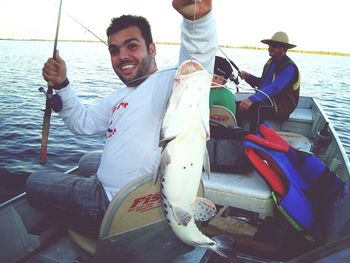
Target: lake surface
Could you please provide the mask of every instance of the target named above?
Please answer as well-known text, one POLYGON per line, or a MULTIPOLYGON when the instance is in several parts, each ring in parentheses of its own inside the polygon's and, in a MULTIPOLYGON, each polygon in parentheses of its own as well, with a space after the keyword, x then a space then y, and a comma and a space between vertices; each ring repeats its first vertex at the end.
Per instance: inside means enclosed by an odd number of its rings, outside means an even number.
MULTIPOLYGON (((44 166, 38 163, 40 151, 43 116, 42 110, 45 106, 45 96, 37 90, 41 86, 46 89, 46 82, 42 79, 41 70, 48 57, 52 55, 53 43, 48 41, 12 41, 0 40, 0 187, 0 199, 9 191, 14 184, 34 171, 39 170, 52 169, 64 171, 74 167, 82 155, 89 151, 102 149, 104 141, 104 134, 92 136, 76 136, 69 131, 56 113, 52 113, 49 138, 47 162, 44 166)), ((289 52, 289 56, 298 64, 302 79, 301 94, 316 97, 336 129, 347 153, 350 156, 350 64, 350 57, 294 53, 289 52)), ((70 42, 59 42, 58 47, 62 58, 66 61, 69 79, 84 104, 89 104, 99 101, 117 88, 121 83, 111 68, 109 54, 106 46, 102 43, 70 42)), ((241 70, 245 70, 260 77, 263 66, 269 57, 267 51, 235 49, 223 49, 226 54, 234 61, 241 70)), ((173 45, 157 45, 157 65, 161 69, 174 66, 177 61, 179 46, 173 45)), ((243 89, 249 88, 243 82, 239 85, 243 89)), ((231 85, 234 91, 236 86, 231 85)))

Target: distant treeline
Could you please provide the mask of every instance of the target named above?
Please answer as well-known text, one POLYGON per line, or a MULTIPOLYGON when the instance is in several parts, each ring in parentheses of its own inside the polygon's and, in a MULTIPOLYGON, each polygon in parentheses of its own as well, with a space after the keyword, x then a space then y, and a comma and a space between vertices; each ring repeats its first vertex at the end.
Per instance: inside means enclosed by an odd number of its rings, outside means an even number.
MULTIPOLYGON (((339 52, 325 51, 316 51, 300 50, 290 49, 288 52, 302 53, 309 54, 331 55, 336 56, 349 56, 350 58, 350 54, 346 53, 339 52)), ((256 47, 252 46, 238 46, 224 45, 220 45, 220 47, 225 48, 243 49, 258 50, 267 50, 267 48, 256 47)), ((179 43, 171 42, 157 42, 158 44, 171 45, 179 45, 179 43)))
MULTIPOLYGON (((337 56, 348 56, 350 57, 349 53, 336 52, 330 51, 316 51, 302 50, 292 49, 287 52, 303 53, 308 54, 330 55, 337 56)), ((225 48, 243 49, 258 50, 267 50, 267 48, 264 48, 252 46, 238 46, 224 45, 220 45, 220 47, 225 48)), ((4 39, 0 38, 0 40, 10 40, 37 41, 52 41, 52 40, 32 39, 4 39)), ((61 40, 59 41, 68 42, 100 42, 100 41, 80 40, 61 40)), ((170 45, 179 45, 179 43, 175 42, 156 42, 157 44, 170 45)))
MULTIPOLYGON (((325 55, 342 56, 350 56, 350 54, 346 53, 329 51, 315 51, 303 50, 291 49, 287 51, 290 52, 300 53, 311 54, 316 54, 325 55)), ((227 45, 223 45, 222 47, 229 48, 249 49, 258 50, 267 50, 267 48, 263 48, 251 46, 242 46, 236 47, 227 45)))

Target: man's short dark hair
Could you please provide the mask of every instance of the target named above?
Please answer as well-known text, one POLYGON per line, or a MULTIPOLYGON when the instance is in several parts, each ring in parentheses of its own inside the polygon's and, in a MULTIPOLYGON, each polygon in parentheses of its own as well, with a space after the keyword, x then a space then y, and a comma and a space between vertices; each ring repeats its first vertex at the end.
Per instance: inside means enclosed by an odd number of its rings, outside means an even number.
POLYGON ((142 36, 144 39, 147 47, 149 47, 149 44, 153 43, 153 41, 150 24, 149 23, 147 19, 141 16, 126 15, 122 15, 122 16, 116 18, 112 18, 111 22, 106 32, 108 37, 113 34, 118 32, 131 26, 135 26, 138 27, 141 32, 142 36))

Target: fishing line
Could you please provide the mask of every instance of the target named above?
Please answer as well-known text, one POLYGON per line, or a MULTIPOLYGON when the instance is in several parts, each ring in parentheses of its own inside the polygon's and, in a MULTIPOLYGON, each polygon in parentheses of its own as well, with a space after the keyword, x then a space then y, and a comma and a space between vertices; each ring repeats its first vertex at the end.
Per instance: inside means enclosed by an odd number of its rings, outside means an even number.
MULTIPOLYGON (((93 32, 83 24, 76 19, 71 15, 63 9, 62 10, 66 16, 67 15, 70 18, 75 22, 78 24, 91 34, 101 42, 105 44, 107 46, 108 46, 107 42, 100 38, 98 35, 93 32)), ((49 0, 46 1, 50 2, 53 5, 57 7, 57 4, 49 0)))
MULTIPOLYGON (((257 89, 255 88, 254 90, 261 93, 267 98, 270 103, 272 107, 274 107, 274 103, 272 99, 271 99, 269 95, 259 89, 257 89)), ((267 105, 269 103, 266 103, 266 101, 262 99, 259 99, 258 97, 258 101, 262 102, 262 103, 267 105)))
POLYGON ((150 76, 157 74, 164 73, 164 72, 178 69, 178 67, 172 67, 174 68, 169 68, 161 70, 157 70, 157 71, 153 73, 149 73, 142 76, 138 78, 132 80, 128 82, 124 83, 127 87, 128 84, 130 84, 136 81, 148 78, 150 76))
POLYGON ((107 42, 103 40, 94 33, 89 29, 81 23, 68 13, 64 10, 63 11, 64 13, 74 21, 77 23, 90 33, 95 37, 101 42, 105 44, 107 46, 108 46, 107 42))
MULTIPOLYGON (((274 106, 274 103, 270 96, 261 90, 257 88, 255 88, 251 86, 247 88, 245 87, 239 86, 239 89, 244 90, 248 90, 246 91, 253 90, 256 92, 259 92, 263 94, 267 99, 270 102, 271 106, 275 107, 274 106)), ((264 104, 268 105, 267 101, 266 101, 262 99, 258 98, 258 101, 262 102, 264 104)), ((236 85, 233 81, 229 80, 226 81, 232 84, 235 84, 236 85)))
MULTIPOLYGON (((196 32, 196 14, 197 4, 197 0, 195 0, 194 3, 193 19, 192 24, 192 35, 195 36, 196 32)), ((190 52, 189 51, 190 55, 190 60, 194 59, 192 57, 196 50, 195 51, 195 47, 196 46, 192 45, 192 53, 190 52)))
POLYGON ((225 85, 216 83, 214 84, 213 85, 212 83, 211 88, 222 88, 227 87, 225 85))
MULTIPOLYGON (((272 107, 274 107, 274 103, 270 96, 264 92, 259 89, 252 86, 249 87, 251 88, 243 88, 236 83, 236 82, 230 79, 226 81, 230 82, 231 84, 233 83, 238 87, 240 88, 238 89, 248 90, 252 89, 256 92, 260 92, 261 93, 267 98, 270 103, 272 107)), ((234 62, 229 58, 223 50, 219 47, 219 49, 221 52, 225 57, 237 71, 239 75, 241 72, 234 62)), ((266 101, 263 100, 258 98, 258 100, 264 104, 267 104, 266 101)))
MULTIPOLYGON (((136 79, 131 80, 130 82, 124 83, 127 87, 127 85, 139 80, 145 79, 152 75, 156 74, 160 74, 165 72, 168 71, 172 70, 176 70, 180 67, 172 67, 174 68, 170 68, 162 70, 157 70, 156 72, 147 74, 140 77, 136 79)), ((192 34, 195 35, 196 33, 196 15, 197 1, 199 0, 195 0, 194 5, 193 19, 194 18, 192 25, 192 34)), ((195 53, 195 47, 196 46, 192 45, 192 52, 195 53)), ((190 59, 191 61, 192 59, 192 54, 190 59)), ((192 53, 190 52, 189 52, 190 54, 192 53)))

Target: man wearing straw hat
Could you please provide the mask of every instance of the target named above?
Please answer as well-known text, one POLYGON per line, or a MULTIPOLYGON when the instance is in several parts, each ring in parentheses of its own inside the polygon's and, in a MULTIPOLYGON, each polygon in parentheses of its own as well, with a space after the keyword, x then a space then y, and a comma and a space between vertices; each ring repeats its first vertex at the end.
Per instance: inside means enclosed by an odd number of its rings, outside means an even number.
POLYGON ((257 130, 258 125, 269 119, 286 120, 296 107, 299 99, 300 85, 300 76, 299 71, 296 65, 286 54, 289 49, 296 47, 296 45, 290 44, 287 34, 283 32, 277 32, 269 39, 260 40, 262 43, 267 44, 270 57, 263 69, 262 75, 260 78, 252 75, 245 71, 241 71, 240 77, 253 87, 257 87, 256 93, 237 103, 237 123, 241 126, 243 120, 249 120, 249 131, 255 133, 257 130))

